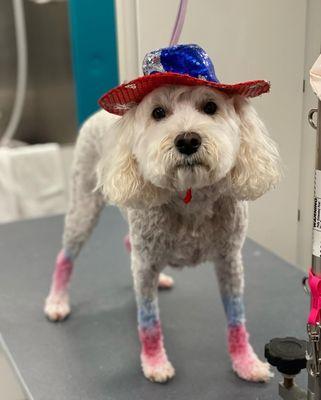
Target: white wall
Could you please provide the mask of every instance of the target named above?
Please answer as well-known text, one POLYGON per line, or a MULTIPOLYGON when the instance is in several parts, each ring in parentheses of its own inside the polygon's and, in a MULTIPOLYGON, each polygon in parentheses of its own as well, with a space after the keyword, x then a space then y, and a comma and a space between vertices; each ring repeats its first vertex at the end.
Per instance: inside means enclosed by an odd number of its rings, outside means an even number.
MULTIPOLYGON (((271 94, 255 99, 253 103, 273 136, 279 144, 285 168, 285 176, 279 188, 251 205, 249 236, 291 262, 295 263, 297 258, 298 232, 297 214, 299 206, 299 194, 302 116, 305 38, 307 0, 189 0, 187 16, 180 43, 198 43, 208 52, 214 62, 217 74, 221 81, 232 82, 261 78, 270 80, 272 84, 271 94)), ((137 0, 131 2, 131 10, 124 6, 127 0, 117 0, 118 16, 118 28, 130 41, 119 45, 120 62, 124 67, 121 71, 121 78, 127 80, 135 76, 138 72, 137 60, 141 61, 145 53, 153 49, 168 45, 179 2, 178 0, 137 0), (130 46, 131 54, 127 55, 126 47, 130 46), (131 24, 127 23, 131 14, 131 24)))

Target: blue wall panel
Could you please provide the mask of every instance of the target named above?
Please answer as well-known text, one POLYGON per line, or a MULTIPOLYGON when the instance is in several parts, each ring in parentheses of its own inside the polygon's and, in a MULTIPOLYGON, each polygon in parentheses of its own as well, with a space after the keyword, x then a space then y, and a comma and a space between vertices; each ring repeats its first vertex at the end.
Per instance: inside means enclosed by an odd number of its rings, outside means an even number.
POLYGON ((118 84, 117 46, 116 39, 115 9, 113 0, 69 0, 69 5, 70 25, 72 49, 73 67, 76 92, 78 121, 81 123, 91 114, 99 108, 97 102, 100 96, 109 89, 118 84))

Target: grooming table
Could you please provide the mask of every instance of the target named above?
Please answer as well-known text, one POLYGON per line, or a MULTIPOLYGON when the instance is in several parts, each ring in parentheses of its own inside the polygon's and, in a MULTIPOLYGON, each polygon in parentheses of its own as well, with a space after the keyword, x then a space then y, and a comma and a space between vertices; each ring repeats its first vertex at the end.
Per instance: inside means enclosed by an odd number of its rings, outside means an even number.
MULTIPOLYGON (((132 286, 129 259, 123 245, 123 238, 128 228, 117 209, 109 207, 104 212, 98 226, 77 260, 71 287, 72 316, 63 323, 49 323, 42 313, 43 303, 48 291, 56 253, 60 248, 63 220, 62 216, 27 221, 0 226, 0 330, 12 358, 34 400, 231 400, 271 400, 277 398, 279 374, 268 384, 255 384, 242 381, 234 375, 227 355, 225 333, 226 325, 215 276, 211 265, 205 264, 197 268, 186 268, 181 271, 169 271, 175 279, 174 290, 160 292, 159 297, 162 321, 168 354, 176 369, 176 377, 167 384, 152 384, 143 377, 139 362, 139 345, 136 328, 136 308, 132 286)), ((273 337, 290 335, 305 338, 305 323, 308 305, 308 297, 303 291, 301 280, 304 274, 294 267, 248 239, 243 250, 246 275, 246 302, 248 325, 253 345, 259 356, 263 358, 264 344, 273 337)), ((299 381, 303 385, 306 377, 302 372, 299 381)))

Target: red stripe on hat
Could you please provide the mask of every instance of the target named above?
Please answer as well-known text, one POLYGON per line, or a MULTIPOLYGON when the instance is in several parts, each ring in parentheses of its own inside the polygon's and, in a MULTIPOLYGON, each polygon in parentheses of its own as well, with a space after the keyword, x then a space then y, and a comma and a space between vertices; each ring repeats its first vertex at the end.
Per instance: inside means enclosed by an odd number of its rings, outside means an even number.
POLYGON ((206 86, 226 93, 230 95, 238 94, 247 97, 255 97, 269 91, 270 85, 268 81, 251 81, 234 84, 223 84, 204 80, 181 74, 166 72, 168 73, 158 73, 141 77, 130 82, 119 86, 106 93, 100 100, 100 105, 105 109, 117 115, 122 115, 127 111, 126 106, 130 103, 138 103, 149 93, 160 86, 169 85, 206 86))

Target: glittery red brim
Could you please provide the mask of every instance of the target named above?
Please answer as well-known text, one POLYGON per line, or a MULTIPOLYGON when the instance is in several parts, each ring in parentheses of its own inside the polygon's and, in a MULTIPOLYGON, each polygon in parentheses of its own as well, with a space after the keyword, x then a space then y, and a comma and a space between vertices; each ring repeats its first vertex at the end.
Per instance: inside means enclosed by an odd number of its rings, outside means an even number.
POLYGON ((132 105, 137 104, 148 94, 155 89, 161 86, 168 85, 205 86, 221 91, 229 95, 240 95, 246 97, 255 97, 268 92, 270 88, 270 83, 265 80, 256 80, 233 84, 224 84, 208 81, 177 73, 167 72, 165 73, 157 73, 150 75, 140 77, 110 90, 101 97, 99 101, 100 106, 109 112, 118 115, 122 115, 132 107, 132 105))

